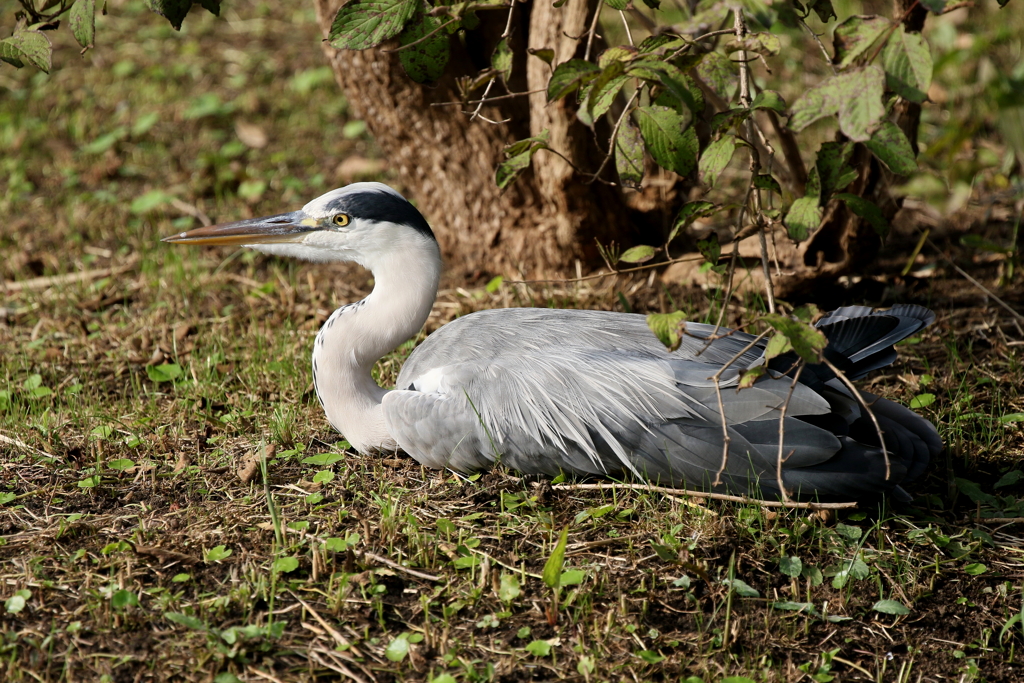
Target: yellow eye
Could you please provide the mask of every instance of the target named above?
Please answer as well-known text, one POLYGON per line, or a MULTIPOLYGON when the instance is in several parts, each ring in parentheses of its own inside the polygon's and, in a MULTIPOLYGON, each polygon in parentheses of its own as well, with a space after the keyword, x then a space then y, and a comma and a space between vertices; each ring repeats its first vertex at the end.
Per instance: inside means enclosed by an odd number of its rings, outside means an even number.
POLYGON ((336 226, 343 227, 348 225, 350 221, 349 216, 345 214, 337 214, 332 218, 333 222, 336 226))

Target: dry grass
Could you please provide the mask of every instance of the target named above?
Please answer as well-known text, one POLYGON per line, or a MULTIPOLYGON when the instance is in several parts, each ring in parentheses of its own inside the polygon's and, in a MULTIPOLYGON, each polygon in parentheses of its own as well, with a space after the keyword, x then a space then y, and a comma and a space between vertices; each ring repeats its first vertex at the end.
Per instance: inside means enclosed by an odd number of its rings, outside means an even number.
MULTIPOLYGON (((936 307, 940 322, 902 349, 899 363, 867 383, 872 390, 905 402, 924 393, 937 398, 921 411, 936 421, 950 446, 948 462, 936 463, 910 509, 861 509, 836 516, 697 500, 641 490, 586 490, 523 480, 502 469, 467 479, 420 468, 407 458, 365 458, 343 449, 311 394, 308 358, 313 336, 331 309, 366 293, 368 276, 357 269, 296 264, 249 254, 164 247, 157 237, 196 224, 198 214, 222 218, 279 211, 343 180, 333 172, 345 158, 375 156, 321 68, 310 15, 242 4, 228 29, 203 15, 191 16, 181 37, 150 42, 133 39, 137 18, 108 16, 91 69, 68 63, 52 77, 1 70, 0 139, 7 146, 0 178, 0 274, 7 283, 0 319, 0 675, 4 681, 159 680, 623 680, 846 681, 1020 680, 1016 649, 1024 642, 1022 492, 1016 473, 1024 448, 1020 424, 996 418, 1024 410, 1021 329, 938 262, 934 277, 892 278, 896 256, 852 289, 821 293, 822 301, 909 299, 936 307), (568 536, 558 606, 541 576, 563 528, 568 536), (873 610, 880 599, 907 606, 906 616, 873 610), (267 136, 265 148, 240 143, 256 126, 267 136)), ((448 282, 426 330, 478 308, 528 304, 650 311, 680 307, 706 317, 717 290, 665 288, 652 278, 573 285, 466 290, 448 282)), ((977 277, 993 288, 1007 259, 973 262, 950 240, 943 243, 977 277)), ((392 381, 410 344, 379 364, 381 382, 392 381)), ((1024 296, 1019 279, 999 292, 1017 306, 1024 296)), ((1006 225, 992 223, 988 237, 1005 240, 1006 225)), ((147 20, 142 31, 163 38, 166 30, 147 20)), ((738 303, 729 310, 733 321, 750 316, 738 303)))

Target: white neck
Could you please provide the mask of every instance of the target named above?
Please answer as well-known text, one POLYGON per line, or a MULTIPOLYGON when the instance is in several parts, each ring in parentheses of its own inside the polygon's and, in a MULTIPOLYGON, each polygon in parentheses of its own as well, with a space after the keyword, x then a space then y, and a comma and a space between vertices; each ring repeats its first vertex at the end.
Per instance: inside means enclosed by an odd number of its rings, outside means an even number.
POLYGON ((436 297, 441 267, 438 245, 433 239, 402 240, 359 262, 371 270, 375 283, 371 295, 356 303, 341 307, 333 313, 317 335, 312 357, 315 388, 330 423, 361 453, 398 450, 384 425, 381 400, 387 392, 376 384, 371 375, 375 362, 418 332, 426 321, 436 297))

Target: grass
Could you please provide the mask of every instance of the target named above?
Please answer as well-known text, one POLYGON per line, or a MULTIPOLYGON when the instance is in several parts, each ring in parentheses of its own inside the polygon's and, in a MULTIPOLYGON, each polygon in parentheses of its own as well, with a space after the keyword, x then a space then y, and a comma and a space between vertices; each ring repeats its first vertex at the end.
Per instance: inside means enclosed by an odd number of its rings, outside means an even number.
MULTIPOLYGON (((590 490, 523 480, 503 469, 468 478, 423 469, 407 458, 366 458, 351 452, 327 424, 312 393, 308 364, 313 336, 331 310, 366 293, 368 276, 357 269, 292 263, 248 253, 166 247, 158 237, 199 224, 199 215, 222 219, 279 212, 350 178, 353 158, 374 161, 376 152, 338 94, 315 48, 316 30, 310 13, 242 2, 227 24, 197 13, 178 35, 126 5, 99 21, 103 45, 80 64, 74 47, 59 43, 54 76, 1 69, 0 158, 0 275, 9 283, 0 315, 0 679, 7 681, 140 680, 525 680, 846 681, 1019 680, 1024 608, 1020 423, 998 418, 1024 411, 1020 329, 937 262, 936 276, 895 279, 900 242, 853 289, 821 297, 919 301, 941 312, 937 325, 901 347, 898 364, 865 382, 868 389, 906 403, 916 398, 948 442, 948 461, 936 462, 908 509, 865 508, 834 515, 699 500, 635 490, 590 490), (91 275, 65 283, 55 278, 85 271, 91 275)), ((448 282, 426 328, 430 331, 459 314, 486 307, 534 304, 655 311, 677 306, 707 317, 716 291, 663 286, 645 278, 572 286, 467 290, 448 282)), ((976 277, 994 287, 1004 262, 975 256, 950 240, 942 244, 976 277)), ((379 380, 392 383, 410 343, 378 364, 379 380)), ((1024 299, 1018 277, 999 290, 1012 303, 1024 299)), ((988 238, 1005 239, 1010 227, 993 222, 988 238)), ((750 313, 738 303, 728 311, 734 321, 750 313)))

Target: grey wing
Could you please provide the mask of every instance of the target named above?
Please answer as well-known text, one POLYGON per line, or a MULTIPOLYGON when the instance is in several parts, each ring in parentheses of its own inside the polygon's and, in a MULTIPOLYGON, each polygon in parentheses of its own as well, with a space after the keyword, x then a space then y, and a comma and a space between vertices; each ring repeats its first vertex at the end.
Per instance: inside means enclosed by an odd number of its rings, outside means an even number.
MULTIPOLYGON (((484 468, 499 460, 524 473, 622 476, 629 474, 668 484, 707 485, 721 464, 723 443, 720 414, 712 376, 718 368, 690 360, 617 351, 546 348, 540 351, 434 368, 409 383, 410 389, 391 392, 382 400, 386 427, 403 449, 426 466, 468 470, 484 468)), ((765 379, 737 393, 738 372, 727 371, 722 377, 722 398, 731 438, 726 479, 731 489, 748 490, 753 480, 774 480, 778 440, 778 412, 790 389, 790 379, 765 379)), ((788 467, 812 466, 827 460, 839 449, 839 442, 829 431, 789 418, 784 432, 788 467)), ((811 389, 797 384, 787 410, 791 416, 827 414, 830 405, 811 389)))

